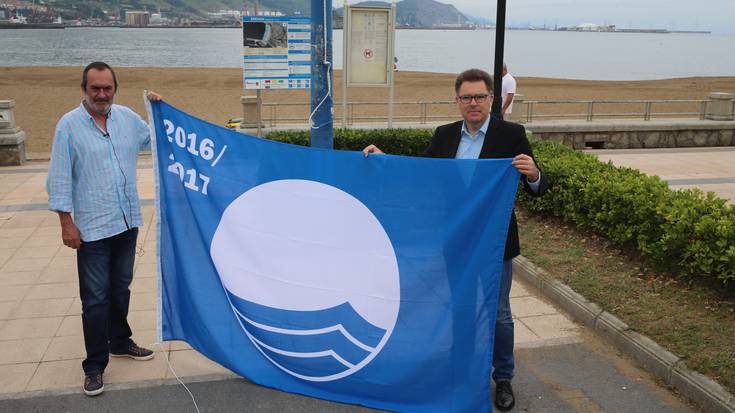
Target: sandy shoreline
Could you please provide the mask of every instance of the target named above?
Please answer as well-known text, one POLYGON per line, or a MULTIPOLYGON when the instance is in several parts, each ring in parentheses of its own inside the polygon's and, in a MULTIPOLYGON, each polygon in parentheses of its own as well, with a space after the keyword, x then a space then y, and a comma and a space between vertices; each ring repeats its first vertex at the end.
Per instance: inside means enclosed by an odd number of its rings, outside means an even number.
MULTIPOLYGON (((156 90, 164 95, 167 101, 185 111, 216 124, 222 124, 230 117, 241 116, 240 96, 244 94, 240 69, 202 68, 117 68, 117 74, 120 85, 116 102, 131 107, 145 117, 142 95, 144 89, 156 90)), ((15 114, 16 122, 27 134, 27 152, 35 155, 49 152, 56 122, 66 112, 74 108, 81 99, 80 83, 81 67, 0 67, 0 100, 13 98, 16 102, 15 114)), ((561 99, 577 100, 586 99, 703 99, 712 91, 735 93, 735 77, 701 77, 638 81, 597 81, 518 77, 519 90, 528 100, 561 99)), ((454 75, 418 72, 397 72, 395 102, 417 101, 452 100, 454 75)), ((308 103, 307 91, 263 91, 263 98, 265 103, 308 103)), ((350 101, 387 101, 387 88, 351 88, 348 93, 350 101)), ((335 74, 335 98, 339 101, 341 94, 341 74, 338 70, 335 74)))

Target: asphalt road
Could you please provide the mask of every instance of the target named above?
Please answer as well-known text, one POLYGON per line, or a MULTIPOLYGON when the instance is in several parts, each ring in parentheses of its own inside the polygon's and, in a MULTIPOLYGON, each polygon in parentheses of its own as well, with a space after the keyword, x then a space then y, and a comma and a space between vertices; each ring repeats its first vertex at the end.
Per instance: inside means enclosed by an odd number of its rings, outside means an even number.
MULTIPOLYGON (((517 372, 513 383, 517 398, 515 412, 551 413, 564 412, 614 412, 679 413, 699 411, 651 379, 648 374, 638 369, 597 338, 586 333, 583 342, 517 349, 517 372)), ((103 395, 93 398, 86 397, 81 392, 74 394, 47 395, 20 399, 0 400, 0 412, 165 412, 178 413, 195 412, 194 405, 183 387, 177 384, 145 387, 125 390, 108 390, 103 395)), ((374 410, 300 396, 258 386, 243 379, 189 383, 201 412, 260 412, 297 413, 370 412, 374 410)))

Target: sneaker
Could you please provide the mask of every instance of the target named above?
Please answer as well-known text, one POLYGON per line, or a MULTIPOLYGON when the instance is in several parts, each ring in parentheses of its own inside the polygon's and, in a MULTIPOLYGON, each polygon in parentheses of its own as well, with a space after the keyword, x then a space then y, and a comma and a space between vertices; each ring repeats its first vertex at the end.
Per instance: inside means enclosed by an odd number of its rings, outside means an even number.
POLYGON ((143 361, 152 359, 154 355, 153 351, 140 347, 132 341, 125 350, 119 351, 111 351, 111 357, 128 357, 136 360, 143 361))
POLYGON ((104 391, 104 387, 102 375, 101 373, 95 373, 97 374, 86 375, 84 381, 83 387, 84 393, 88 396, 96 396, 100 394, 104 391))

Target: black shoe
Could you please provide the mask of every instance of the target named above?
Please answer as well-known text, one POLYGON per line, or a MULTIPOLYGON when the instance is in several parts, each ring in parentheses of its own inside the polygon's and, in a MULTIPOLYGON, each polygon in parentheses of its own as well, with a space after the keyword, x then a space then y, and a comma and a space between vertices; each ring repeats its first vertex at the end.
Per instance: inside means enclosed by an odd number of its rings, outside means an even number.
POLYGON ((119 351, 111 351, 111 356, 116 357, 128 357, 136 360, 143 361, 153 359, 154 355, 153 351, 140 347, 133 342, 131 342, 125 350, 119 351))
POLYGON ((102 375, 101 373, 95 373, 97 374, 86 375, 84 381, 83 387, 84 393, 88 396, 96 396, 100 394, 104 391, 104 387, 102 375))
POLYGON ((496 383, 495 401, 495 405, 499 411, 509 411, 514 408, 515 402, 515 398, 510 381, 501 381, 496 383))

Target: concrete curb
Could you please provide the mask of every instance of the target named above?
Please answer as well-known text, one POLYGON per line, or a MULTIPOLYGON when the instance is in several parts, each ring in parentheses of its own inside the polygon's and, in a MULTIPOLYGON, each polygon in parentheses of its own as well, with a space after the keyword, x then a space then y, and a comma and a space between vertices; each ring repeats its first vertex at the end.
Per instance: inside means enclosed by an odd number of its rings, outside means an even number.
POLYGON ((629 326, 611 314, 604 311, 596 304, 588 300, 564 284, 553 278, 544 270, 536 266, 529 260, 521 255, 514 259, 514 272, 524 281, 537 289, 539 293, 560 307, 575 319, 612 342, 615 346, 638 362, 642 367, 680 393, 701 406, 705 411, 713 413, 735 413, 735 398, 720 385, 707 377, 686 368, 684 361, 672 353, 664 349, 648 337, 630 330, 629 326))

